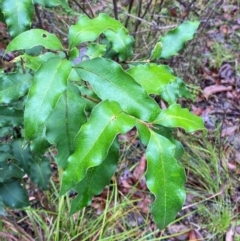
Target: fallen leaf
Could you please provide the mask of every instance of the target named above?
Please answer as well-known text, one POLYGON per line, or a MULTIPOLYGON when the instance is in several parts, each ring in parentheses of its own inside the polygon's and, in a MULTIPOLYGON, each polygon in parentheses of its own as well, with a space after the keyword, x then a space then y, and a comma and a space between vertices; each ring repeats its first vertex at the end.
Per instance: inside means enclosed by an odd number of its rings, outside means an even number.
POLYGON ((219 92, 229 91, 232 90, 232 86, 226 86, 228 87, 221 85, 213 85, 206 87, 203 91, 203 93, 204 97, 208 100, 211 95, 219 92))

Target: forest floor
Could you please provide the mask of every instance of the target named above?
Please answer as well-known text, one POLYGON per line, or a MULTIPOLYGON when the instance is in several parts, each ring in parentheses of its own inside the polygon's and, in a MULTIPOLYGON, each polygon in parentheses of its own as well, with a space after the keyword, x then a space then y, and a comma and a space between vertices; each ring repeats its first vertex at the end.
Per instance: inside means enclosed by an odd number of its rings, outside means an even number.
MULTIPOLYGON (((240 240, 240 221, 239 217, 240 205, 240 118, 240 4, 239 0, 205 1, 187 1, 173 0, 171 1, 136 1, 130 10, 130 1, 119 1, 118 6, 118 18, 125 24, 136 39, 136 59, 146 56, 158 37, 172 27, 184 20, 200 20, 201 24, 195 39, 188 43, 184 51, 178 56, 163 62, 171 66, 175 73, 184 80, 194 96, 195 101, 181 100, 181 104, 191 109, 193 113, 202 117, 209 134, 205 136, 200 132, 189 135, 180 130, 176 131, 176 136, 182 143, 185 148, 185 153, 182 159, 187 174, 187 198, 182 210, 178 215, 176 221, 160 232, 156 227, 149 212, 153 198, 148 191, 145 181, 146 160, 144 154, 145 148, 140 144, 137 133, 133 130, 125 136, 120 136, 121 144, 121 160, 118 170, 111 183, 100 195, 94 198, 92 204, 87 208, 75 215, 71 221, 67 221, 67 213, 71 197, 57 199, 58 176, 56 170, 52 178, 52 190, 44 193, 34 186, 29 187, 32 208, 26 211, 9 211, 9 218, 3 218, 0 226, 0 240, 4 236, 8 240, 92 240, 165 240, 174 241, 187 240, 191 241, 200 240, 224 240, 229 241, 240 240), (155 26, 165 26, 159 30, 155 26)), ((66 26, 77 21, 73 17, 69 17, 60 11, 47 11, 43 9, 39 9, 42 27, 50 31, 55 32, 64 39, 67 31, 66 26)), ((112 1, 83 1, 88 3, 83 10, 88 14, 104 12, 114 16, 112 1)), ((2 39, 0 46, 0 53, 4 50, 9 39, 5 25, 0 23, 0 35, 2 39)), ((79 1, 72 0, 70 6, 77 11, 82 11, 79 1)), ((11 63, 6 59, 0 63, 5 68, 11 67, 11 63)), ((52 167, 55 171, 57 167, 53 162, 52 167)), ((36 25, 41 23, 36 17, 36 25)))

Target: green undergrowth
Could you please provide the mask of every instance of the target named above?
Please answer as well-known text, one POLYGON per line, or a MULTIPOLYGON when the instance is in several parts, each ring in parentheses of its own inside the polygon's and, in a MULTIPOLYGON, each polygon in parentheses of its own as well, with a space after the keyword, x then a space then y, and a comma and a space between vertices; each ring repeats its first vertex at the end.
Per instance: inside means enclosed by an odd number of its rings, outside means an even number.
POLYGON ((234 189, 234 182, 230 172, 226 164, 226 160, 227 158, 224 151, 224 143, 221 143, 220 138, 220 132, 217 128, 214 133, 214 139, 209 136, 205 138, 197 135, 188 136, 183 142, 185 146, 185 154, 182 160, 186 170, 188 180, 186 185, 188 196, 190 201, 184 205, 186 206, 190 205, 188 210, 196 210, 195 214, 190 217, 190 224, 194 227, 204 236, 204 240, 223 240, 230 227, 235 225, 235 221, 237 218, 234 208, 234 204, 231 200, 231 194, 234 189))

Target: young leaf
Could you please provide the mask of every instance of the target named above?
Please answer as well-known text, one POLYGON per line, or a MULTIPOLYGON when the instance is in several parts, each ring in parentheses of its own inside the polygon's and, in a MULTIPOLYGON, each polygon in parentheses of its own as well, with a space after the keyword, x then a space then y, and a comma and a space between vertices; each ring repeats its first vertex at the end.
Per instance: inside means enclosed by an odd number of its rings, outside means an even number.
POLYGON ((32 82, 32 75, 28 74, 29 73, 25 74, 14 73, 12 74, 7 74, 3 76, 0 80, 0 102, 3 103, 7 104, 14 101, 18 100, 19 97, 24 96, 27 92, 32 82))
POLYGON ((90 59, 98 57, 100 57, 104 54, 106 50, 106 46, 104 45, 97 44, 93 43, 94 44, 89 44, 87 48, 87 52, 86 54, 90 59))
POLYGON ((81 78, 90 83, 95 93, 103 100, 112 100, 118 102, 121 107, 125 112, 143 120, 149 121, 150 120, 154 120, 160 111, 160 108, 154 100, 148 96, 141 86, 128 74, 124 71, 120 65, 111 60, 106 59, 102 58, 95 58, 95 59, 84 61, 75 67, 77 72, 81 78))
POLYGON ((138 65, 133 67, 128 70, 127 69, 127 73, 131 75, 144 89, 148 94, 155 94, 159 95, 166 87, 170 82, 175 80, 176 78, 173 74, 171 69, 168 66, 164 65, 148 64, 144 64, 146 65, 138 65))
POLYGON ((161 42, 157 42, 152 51, 151 52, 150 60, 152 61, 160 58, 161 57, 162 49, 162 44, 161 42))
MULTIPOLYGON (((58 57, 58 55, 54 53, 50 52, 48 52, 42 55, 37 56, 33 56, 26 54, 21 55, 20 57, 23 59, 25 66, 32 70, 37 71, 38 69, 42 64, 42 63, 47 61, 51 58, 56 57, 58 57)), ((16 61, 16 58, 15 59, 16 61)))
POLYGON ((14 108, 5 106, 0 106, 0 127, 9 126, 15 126, 22 125, 23 123, 23 112, 22 110, 18 110, 14 108))
POLYGON ((185 108, 184 109, 178 104, 173 104, 166 109, 161 111, 161 112, 154 122, 154 124, 158 124, 167 127, 179 127, 183 128, 188 132, 192 132, 198 130, 203 130, 205 129, 203 121, 201 118, 189 112, 189 110, 185 108))
POLYGON ((48 49, 55 50, 63 50, 63 49, 62 45, 59 39, 54 34, 50 34, 50 33, 44 30, 40 29, 31 29, 20 34, 10 42, 6 49, 5 53, 12 51, 24 49, 30 49, 36 46, 42 46, 48 49))
POLYGON ((41 159, 43 160, 37 161, 35 160, 32 164, 30 170, 30 177, 34 183, 35 183, 43 190, 45 190, 49 188, 49 185, 51 173, 51 169, 49 161, 49 159, 45 158, 41 159))
POLYGON ((70 27, 69 34, 69 49, 71 50, 78 45, 84 42, 91 41, 93 41, 97 39, 101 33, 103 33, 105 30, 110 29, 114 31, 117 31, 123 28, 123 25, 118 21, 112 18, 105 14, 100 14, 97 18, 91 19, 84 15, 80 17, 77 24, 70 27))
POLYGON ((151 135, 146 151, 147 166, 146 181, 147 185, 149 189, 155 196, 155 200, 152 206, 151 211, 153 215, 155 221, 159 229, 165 228, 168 224, 174 220, 178 212, 181 208, 184 202, 186 194, 185 193, 184 185, 186 177, 185 176, 184 168, 180 166, 174 158, 174 151, 175 147, 169 140, 162 136, 158 134, 151 131, 151 135))
POLYGON ((24 141, 21 139, 15 139, 11 144, 12 152, 14 156, 18 161, 20 167, 22 167, 24 171, 28 173, 29 171, 30 166, 32 161, 32 154, 31 154, 29 146, 25 147, 24 146, 24 141))
POLYGON ((6 22, 8 26, 9 32, 12 37, 15 37, 21 33, 29 29, 31 25, 32 18, 34 10, 32 0, 1 0, 0 5, 0 7, 5 17, 6 22))
POLYGON ((56 144, 57 149, 58 153, 55 159, 60 166, 64 169, 67 163, 68 157, 72 154, 75 149, 75 138, 80 128, 87 120, 84 112, 85 106, 85 101, 80 95, 78 88, 74 84, 69 83, 67 89, 60 98, 54 110, 50 115, 46 123, 46 132, 47 140, 52 144, 56 144))
POLYGON ((179 51, 183 49, 186 42, 192 39, 200 23, 197 21, 192 22, 188 21, 181 23, 177 28, 169 31, 166 36, 160 38, 159 40, 162 44, 162 49, 161 58, 167 59, 171 57, 172 56, 177 55, 179 51))
POLYGON ((83 180, 78 183, 73 189, 78 193, 77 197, 72 201, 70 215, 73 214, 83 208, 90 204, 93 196, 95 195, 99 195, 102 191, 106 185, 108 185, 117 167, 117 165, 119 149, 118 143, 115 141, 110 148, 108 154, 106 158, 100 165, 95 167, 89 168, 86 175, 83 180))
POLYGON ((161 94, 162 99, 166 101, 170 104, 176 103, 176 102, 180 97, 184 97, 188 98, 193 99, 192 95, 191 94, 187 88, 185 84, 181 78, 176 78, 176 80, 170 83, 167 86, 166 85, 164 90, 161 94))
POLYGON ((115 32, 111 30, 108 30, 104 31, 104 34, 109 41, 110 41, 112 49, 116 51, 121 62, 125 60, 133 54, 132 47, 134 41, 133 37, 129 35, 127 30, 124 28, 121 29, 115 32))
POLYGON ((52 58, 45 62, 41 66, 37 71, 32 85, 29 92, 25 108, 24 118, 25 124, 25 135, 27 139, 33 139, 37 137, 42 134, 43 129, 43 125, 48 117, 54 109, 57 102, 59 98, 65 90, 67 85, 67 80, 70 73, 71 69, 70 63, 66 60, 59 58, 52 58))
POLYGON ((87 171, 90 167, 94 167, 100 165, 107 155, 108 151, 114 140, 117 134, 121 133, 125 133, 133 127, 135 123, 135 119, 131 117, 124 113, 119 104, 115 102, 103 101, 96 106, 93 110, 91 114, 90 118, 88 122, 82 126, 76 139, 76 149, 74 153, 69 157, 67 166, 64 172, 62 182, 61 195, 68 191, 72 188, 83 179, 87 171))
POLYGON ((29 203, 27 191, 22 187, 18 181, 12 180, 12 181, 1 183, 0 184, 0 197, 1 197, 4 204, 11 208, 22 208, 30 205, 29 204, 29 203))

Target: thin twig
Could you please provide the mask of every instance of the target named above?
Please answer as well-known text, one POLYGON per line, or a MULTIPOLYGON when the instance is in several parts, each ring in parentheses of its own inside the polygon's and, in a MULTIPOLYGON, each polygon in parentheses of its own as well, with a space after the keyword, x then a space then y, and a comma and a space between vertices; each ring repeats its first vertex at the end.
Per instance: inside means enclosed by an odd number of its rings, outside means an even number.
POLYGON ((118 12, 117 1, 115 0, 113 0, 113 4, 114 16, 117 21, 118 19, 118 12))
POLYGON ((143 19, 128 13, 123 13, 128 16, 136 19, 149 25, 153 27, 158 30, 161 30, 174 28, 178 25, 176 24, 166 26, 162 26, 162 27, 157 26, 157 24, 153 22, 153 23, 147 21, 143 19))
MULTIPOLYGON (((128 9, 128 14, 132 13, 131 12, 134 0, 130 0, 129 6, 128 9)), ((125 24, 125 28, 127 28, 130 17, 130 16, 127 15, 126 21, 125 24)))
POLYGON ((75 0, 72 1, 83 11, 84 15, 85 14, 90 18, 91 17, 81 5, 75 0))

